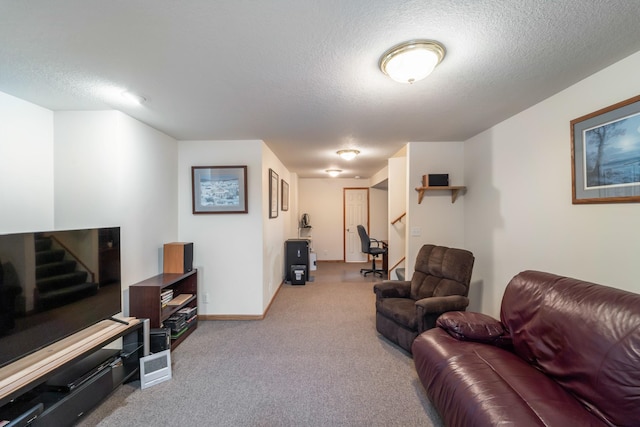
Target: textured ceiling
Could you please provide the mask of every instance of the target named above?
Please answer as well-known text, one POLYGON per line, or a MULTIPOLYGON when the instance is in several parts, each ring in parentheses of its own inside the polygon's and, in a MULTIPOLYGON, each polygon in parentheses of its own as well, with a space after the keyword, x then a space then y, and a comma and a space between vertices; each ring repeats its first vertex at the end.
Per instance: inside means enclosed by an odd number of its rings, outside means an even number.
POLYGON ((263 139, 289 169, 303 177, 325 176, 325 168, 343 168, 345 177, 368 177, 386 165, 386 160, 409 141, 457 141, 466 139, 640 49, 640 1, 549 0, 469 0, 465 1, 333 0, 112 0, 0 0, 0 90, 52 110, 118 109, 180 140, 263 139), (429 78, 413 85, 396 84, 378 70, 379 56, 392 45, 415 38, 436 39, 446 47, 446 58, 429 78), (143 106, 128 107, 106 89, 130 89, 148 98, 143 106), (363 153, 351 163, 338 159, 334 152, 343 148, 357 148, 363 153))

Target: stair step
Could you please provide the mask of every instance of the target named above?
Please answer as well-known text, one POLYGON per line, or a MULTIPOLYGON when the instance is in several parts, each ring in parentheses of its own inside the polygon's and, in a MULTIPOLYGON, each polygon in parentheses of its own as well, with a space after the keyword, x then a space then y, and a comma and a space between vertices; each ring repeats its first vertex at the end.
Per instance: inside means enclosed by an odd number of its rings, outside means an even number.
POLYGON ((73 260, 67 260, 63 261, 39 265, 36 268, 36 279, 41 279, 49 277, 54 276, 71 273, 75 271, 77 264, 77 262, 73 260))
POLYGON ((46 292, 39 291, 37 294, 36 303, 37 310, 41 311, 68 304, 77 300, 97 294, 98 290, 98 285, 95 283, 81 283, 67 287, 46 292))
POLYGON ((36 252, 36 265, 49 264, 49 263, 58 262, 63 260, 66 252, 62 249, 55 249, 51 250, 36 252))
POLYGON ((35 243, 35 250, 36 252, 40 252, 45 251, 50 249, 52 244, 52 239, 49 237, 36 236, 35 243))
POLYGON ((87 272, 83 271, 78 271, 70 273, 36 280, 36 286, 40 292, 49 292, 74 286, 86 282, 87 276, 87 272))

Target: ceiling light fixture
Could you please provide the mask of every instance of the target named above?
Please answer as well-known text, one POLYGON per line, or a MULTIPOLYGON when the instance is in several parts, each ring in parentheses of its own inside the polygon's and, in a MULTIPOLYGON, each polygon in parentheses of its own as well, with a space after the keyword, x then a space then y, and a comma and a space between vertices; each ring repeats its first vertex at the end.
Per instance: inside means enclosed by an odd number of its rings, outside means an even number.
POLYGON ((342 171, 343 170, 335 169, 327 169, 326 172, 332 177, 337 177, 342 171))
POLYGON ((140 95, 127 91, 122 91, 122 96, 129 102, 136 105, 140 105, 146 101, 146 100, 147 99, 140 95))
POLYGON ((445 50, 443 46, 437 42, 426 40, 413 40, 394 46, 383 54, 380 59, 379 64, 381 71, 392 79, 398 82, 410 84, 423 79, 427 77, 442 60, 445 55, 445 50))
POLYGON ((359 150, 351 149, 346 149, 337 151, 338 155, 345 160, 351 160, 355 158, 360 152, 359 150))

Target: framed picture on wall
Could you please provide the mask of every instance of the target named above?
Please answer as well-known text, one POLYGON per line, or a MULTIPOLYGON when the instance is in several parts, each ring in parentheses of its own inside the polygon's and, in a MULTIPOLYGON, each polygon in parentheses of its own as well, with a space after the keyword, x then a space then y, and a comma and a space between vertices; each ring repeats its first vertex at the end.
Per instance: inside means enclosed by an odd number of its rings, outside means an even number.
POLYGON ((269 203, 270 209, 269 214, 269 218, 276 218, 278 215, 278 197, 279 181, 279 177, 277 173, 273 170, 269 168, 269 203))
POLYGON ((247 182, 247 166, 192 166, 192 204, 193 214, 213 214, 248 213, 247 182))
POLYGON ((282 211, 288 211, 289 209, 289 185, 285 180, 281 180, 281 199, 282 203, 281 208, 282 211))
POLYGON ((637 96, 571 121, 572 191, 572 204, 600 203, 640 202, 640 96, 637 96))

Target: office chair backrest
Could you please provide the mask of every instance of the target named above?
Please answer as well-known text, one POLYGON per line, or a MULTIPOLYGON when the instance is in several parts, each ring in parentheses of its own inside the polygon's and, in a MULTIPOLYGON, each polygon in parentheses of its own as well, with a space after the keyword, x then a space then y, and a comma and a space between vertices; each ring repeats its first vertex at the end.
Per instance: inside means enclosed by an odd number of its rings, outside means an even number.
POLYGON ((366 253, 370 253, 370 239, 365 229, 362 225, 358 225, 357 228, 361 242, 361 252, 366 253))

